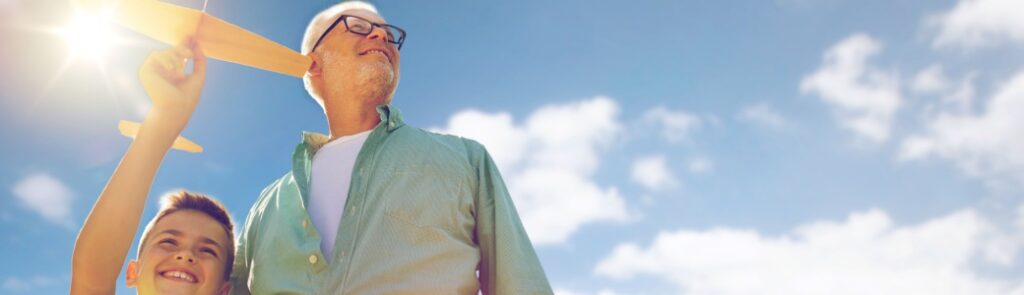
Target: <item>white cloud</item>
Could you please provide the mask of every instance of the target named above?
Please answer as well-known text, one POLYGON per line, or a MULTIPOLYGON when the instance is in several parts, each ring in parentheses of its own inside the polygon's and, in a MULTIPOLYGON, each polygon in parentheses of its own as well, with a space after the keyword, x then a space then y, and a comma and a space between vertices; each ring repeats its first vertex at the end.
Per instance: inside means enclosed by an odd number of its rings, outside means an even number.
POLYGON ((1020 230, 1024 230, 1024 204, 1023 204, 1018 208, 1017 212, 1018 216, 1017 221, 1017 225, 1020 230))
POLYGON ((620 245, 596 267, 595 274, 622 280, 640 276, 652 276, 678 285, 681 293, 696 294, 1009 294, 1023 290, 1019 279, 983 275, 972 270, 980 265, 1002 268, 1012 267, 1020 251, 1024 249, 1024 241, 1015 238, 1024 233, 999 228, 972 209, 966 209, 915 225, 897 226, 884 211, 874 210, 851 214, 844 222, 818 221, 800 226, 781 236, 767 236, 753 230, 722 228, 699 231, 682 230, 660 233, 649 248, 630 243, 620 245))
POLYGON ((666 163, 666 159, 664 155, 655 155, 638 158, 634 160, 631 170, 631 179, 635 182, 640 184, 649 190, 656 191, 660 191, 674 187, 678 185, 676 178, 671 171, 666 163))
POLYGON ((714 169, 714 163, 709 159, 705 157, 695 157, 690 160, 688 164, 688 168, 691 173, 696 174, 704 174, 711 173, 714 169))
POLYGON ((743 107, 738 116, 742 120, 754 123, 758 125, 776 128, 785 127, 786 121, 770 104, 763 102, 759 103, 753 104, 743 107))
POLYGON ((972 48, 989 46, 1006 41, 1024 42, 1024 1, 1016 0, 960 0, 952 10, 938 14, 929 18, 927 22, 938 29, 938 33, 933 42, 934 47, 957 46, 972 48))
POLYGON ((37 291, 36 289, 53 285, 59 282, 58 278, 37 275, 30 278, 9 277, 3 281, 3 288, 10 291, 20 292, 37 291))
POLYGON ((957 87, 950 92, 941 97, 942 108, 952 112, 965 114, 973 112, 975 96, 974 80, 977 76, 977 73, 971 72, 964 76, 957 87))
POLYGON ((12 290, 22 291, 31 289, 32 285, 28 282, 19 278, 14 278, 12 277, 5 280, 3 285, 5 289, 12 290))
POLYGON ((803 93, 814 93, 833 108, 842 126, 852 131, 862 139, 875 144, 885 142, 889 137, 890 129, 894 114, 900 106, 902 99, 899 90, 899 81, 895 74, 880 70, 868 63, 869 59, 881 51, 881 44, 867 34, 854 34, 841 41, 825 52, 822 65, 816 72, 803 78, 799 87, 803 93))
POLYGON ((474 139, 485 145, 499 167, 503 170, 512 171, 522 162, 527 148, 530 143, 528 131, 514 124, 511 114, 503 112, 491 114, 472 109, 459 112, 449 118, 447 129, 440 132, 458 135, 474 139))
POLYGON ((938 64, 933 64, 918 73, 915 77, 911 86, 911 89, 918 93, 935 93, 943 91, 949 88, 951 83, 945 76, 942 65, 938 64))
POLYGON ((533 242, 539 245, 561 243, 583 225, 598 222, 621 222, 629 219, 624 200, 617 188, 598 185, 593 178, 609 145, 621 135, 621 124, 618 120, 619 107, 613 99, 604 96, 570 103, 543 106, 535 111, 521 124, 516 124, 509 113, 487 113, 475 110, 460 111, 451 117, 446 127, 436 131, 472 138, 485 145, 494 158, 504 176, 523 222, 533 242))
POLYGON ((683 111, 674 111, 662 106, 654 108, 646 112, 644 116, 644 121, 661 126, 661 136, 670 143, 679 143, 687 141, 691 133, 702 125, 702 121, 700 117, 683 111))
POLYGON ((26 177, 15 184, 11 190, 16 199, 25 207, 39 214, 46 220, 55 224, 71 229, 75 227, 71 217, 71 207, 74 197, 74 193, 63 183, 59 180, 45 173, 37 173, 26 177))
POLYGON ((977 76, 977 72, 970 72, 965 74, 958 84, 954 82, 944 73, 944 67, 940 64, 936 63, 922 70, 916 75, 910 88, 915 94, 924 95, 933 95, 939 98, 938 103, 927 103, 925 107, 921 110, 921 114, 928 115, 938 110, 943 111, 948 111, 952 110, 957 112, 966 113, 972 112, 973 102, 975 94, 974 81, 977 76))
MULTIPOLYGON (((977 115, 971 112, 965 112, 962 107, 940 112, 928 120, 924 132, 904 138, 901 149, 901 159, 910 160, 933 156, 954 161, 969 175, 984 177, 990 180, 1007 180, 1011 183, 1020 184, 1024 179, 1024 138, 1019 130, 1024 130, 1024 71, 1021 71, 1001 87, 992 98, 987 101, 984 112, 977 115)), ((971 93, 964 101, 969 105, 971 93)))

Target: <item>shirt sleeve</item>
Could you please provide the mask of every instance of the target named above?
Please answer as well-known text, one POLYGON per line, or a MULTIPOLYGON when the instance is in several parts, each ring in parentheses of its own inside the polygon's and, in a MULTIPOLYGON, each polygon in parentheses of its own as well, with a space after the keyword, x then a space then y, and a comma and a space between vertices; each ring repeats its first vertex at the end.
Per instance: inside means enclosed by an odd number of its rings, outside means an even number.
MULTIPOLYGON (((232 271, 230 277, 230 283, 231 285, 230 294, 235 295, 248 295, 252 293, 248 285, 250 273, 250 266, 253 256, 250 245, 253 236, 252 231, 254 231, 255 214, 259 201, 251 209, 246 219, 242 230, 236 240, 234 261, 232 271)), ((265 189, 260 198, 265 197, 266 191, 265 189)))
POLYGON ((477 176, 476 199, 476 239, 482 253, 478 268, 482 294, 553 294, 539 260, 518 216, 516 209, 499 172, 489 153, 478 143, 473 142, 475 147, 477 176))

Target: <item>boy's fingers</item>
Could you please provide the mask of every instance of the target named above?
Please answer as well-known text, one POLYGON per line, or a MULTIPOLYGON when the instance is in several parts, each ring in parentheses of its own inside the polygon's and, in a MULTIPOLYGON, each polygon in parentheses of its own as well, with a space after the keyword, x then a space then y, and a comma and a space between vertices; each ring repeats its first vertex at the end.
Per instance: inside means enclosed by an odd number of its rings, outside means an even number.
POLYGON ((198 43, 194 43, 192 47, 191 52, 193 55, 193 68, 192 75, 196 76, 199 80, 205 79, 205 75, 207 63, 207 58, 203 52, 201 47, 198 43))
POLYGON ((174 63, 173 59, 163 52, 155 52, 150 55, 149 59, 153 61, 163 72, 168 72, 174 70, 174 63))
POLYGON ((152 68, 155 74, 172 83, 178 83, 185 79, 185 60, 179 58, 170 50, 165 50, 161 51, 153 51, 146 60, 147 66, 152 68))
POLYGON ((143 66, 140 70, 140 75, 142 71, 149 71, 150 69, 154 71, 164 71, 166 67, 160 60, 157 56, 157 52, 154 51, 149 54, 145 60, 143 66))
POLYGON ((160 62, 163 64, 164 68, 163 74, 170 79, 176 80, 180 79, 184 77, 184 61, 179 59, 175 56, 170 54, 161 54, 159 57, 160 62))
MULTIPOLYGON (((157 70, 148 70, 144 68, 139 71, 139 77, 143 87, 147 92, 152 100, 157 101, 165 98, 160 95, 167 93, 173 93, 174 89, 172 85, 166 81, 167 79, 164 74, 157 70)), ((157 66, 157 59, 151 57, 149 66, 157 66)))
MULTIPOLYGON (((188 43, 187 43, 185 44, 184 44, 173 47, 172 51, 174 55, 181 59, 183 59, 192 58, 193 56, 192 50, 188 47, 190 47, 188 43)), ((185 42, 189 42, 191 41, 187 41, 185 42)))

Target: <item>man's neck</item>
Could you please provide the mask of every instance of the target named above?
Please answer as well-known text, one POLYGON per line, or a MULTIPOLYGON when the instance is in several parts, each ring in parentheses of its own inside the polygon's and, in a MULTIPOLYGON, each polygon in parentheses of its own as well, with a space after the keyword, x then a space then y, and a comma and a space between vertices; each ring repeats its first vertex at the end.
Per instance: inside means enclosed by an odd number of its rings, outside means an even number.
POLYGON ((376 109, 376 105, 372 105, 353 103, 355 104, 347 104, 342 107, 327 107, 326 114, 330 130, 330 139, 332 140, 344 136, 355 134, 372 129, 380 122, 380 116, 376 109))

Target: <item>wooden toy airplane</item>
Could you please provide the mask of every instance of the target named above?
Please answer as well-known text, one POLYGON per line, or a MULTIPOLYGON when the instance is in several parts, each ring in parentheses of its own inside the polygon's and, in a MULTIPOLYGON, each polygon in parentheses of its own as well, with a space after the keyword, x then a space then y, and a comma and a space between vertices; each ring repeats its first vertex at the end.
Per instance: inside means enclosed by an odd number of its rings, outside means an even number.
MULTIPOLYGON (((178 45, 191 35, 203 47, 204 53, 207 57, 239 64, 295 77, 303 77, 312 64, 311 59, 287 47, 254 33, 198 10, 153 0, 72 0, 73 3, 84 9, 113 9, 111 17, 113 21, 132 30, 167 44, 178 45)), ((202 152, 202 147, 180 136, 175 142, 173 148, 195 153, 202 152)), ((118 126, 122 134, 134 138, 138 131, 138 123, 121 121, 118 126)))

